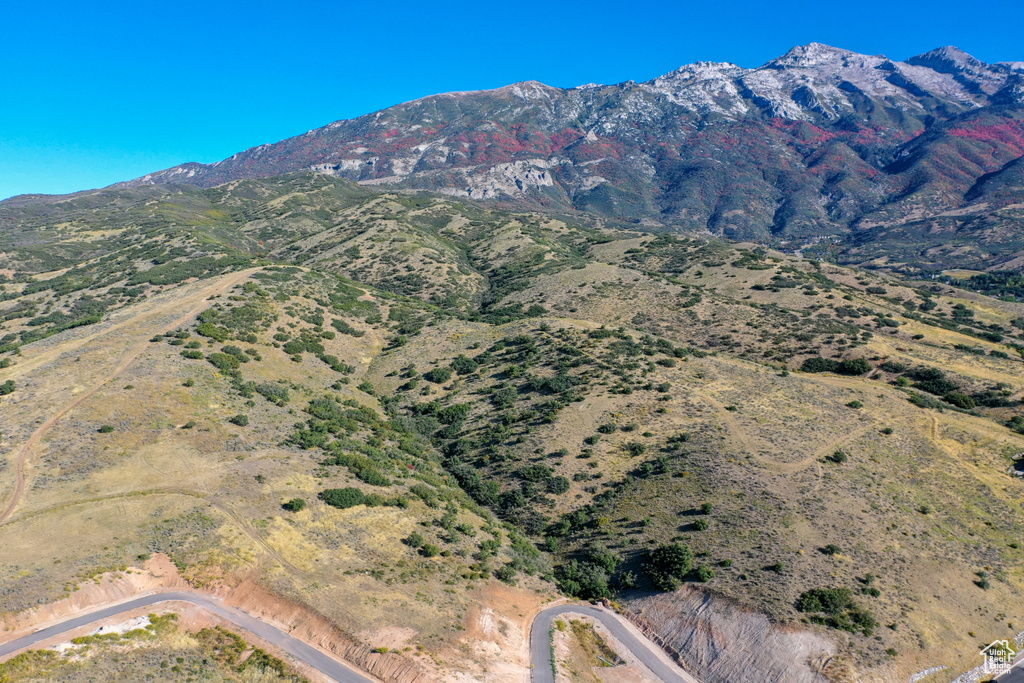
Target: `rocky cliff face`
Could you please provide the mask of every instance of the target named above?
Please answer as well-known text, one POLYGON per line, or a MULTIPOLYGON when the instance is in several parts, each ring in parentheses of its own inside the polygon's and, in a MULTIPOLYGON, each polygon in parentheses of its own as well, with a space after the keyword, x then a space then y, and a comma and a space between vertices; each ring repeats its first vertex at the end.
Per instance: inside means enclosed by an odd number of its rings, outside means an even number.
POLYGON ((1024 63, 986 64, 951 46, 900 62, 812 43, 751 70, 728 63, 697 62, 648 82, 582 86, 568 91, 530 81, 488 91, 450 93, 428 97, 350 120, 340 121, 279 143, 252 148, 213 165, 187 164, 139 178, 128 184, 182 183, 211 186, 234 180, 311 169, 373 185, 393 185, 538 208, 587 211, 617 219, 712 231, 729 237, 784 240, 869 228, 984 203, 988 211, 1022 199, 1019 193, 990 194, 988 188, 1015 186, 1016 162, 1024 153, 1024 63))

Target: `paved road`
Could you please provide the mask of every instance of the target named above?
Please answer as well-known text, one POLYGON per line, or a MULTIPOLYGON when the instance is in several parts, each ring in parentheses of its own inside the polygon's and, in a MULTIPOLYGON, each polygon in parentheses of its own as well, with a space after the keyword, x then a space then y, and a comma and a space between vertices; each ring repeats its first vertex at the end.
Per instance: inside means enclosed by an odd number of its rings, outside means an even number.
POLYGON ((656 646, 645 639, 636 635, 622 623, 618 617, 606 611, 585 605, 568 604, 545 609, 537 616, 532 624, 530 636, 530 651, 532 666, 532 679, 534 683, 555 683, 551 658, 550 635, 554 618, 564 613, 577 613, 592 617, 598 620, 641 662, 665 683, 699 683, 676 667, 668 664, 656 652, 656 646))
POLYGON ((996 679, 997 683, 1024 683, 1024 662, 1022 662, 1008 673, 996 679))
MULTIPOLYGON (((236 626, 257 636, 318 670, 338 683, 373 683, 373 681, 319 650, 246 613, 226 606, 202 594, 186 591, 171 591, 140 597, 67 620, 10 642, 0 644, 0 658, 41 642, 96 622, 139 608, 170 601, 188 602, 224 618, 236 626)), ((554 618, 565 613, 583 614, 599 620, 634 656, 665 683, 698 683, 695 679, 658 656, 656 646, 627 628, 615 614, 586 605, 565 604, 543 610, 533 621, 530 636, 530 650, 534 683, 554 683, 550 644, 550 634, 554 618)), ((1015 679, 1005 679, 1014 683, 1024 683, 1015 679)))
POLYGON ((203 595, 184 591, 174 591, 145 596, 71 619, 7 643, 0 644, 0 658, 66 632, 85 626, 96 621, 109 618, 134 609, 168 601, 184 601, 198 606, 226 619, 238 627, 259 637, 318 670, 339 683, 374 683, 370 679, 358 673, 319 650, 250 615, 226 606, 203 595))

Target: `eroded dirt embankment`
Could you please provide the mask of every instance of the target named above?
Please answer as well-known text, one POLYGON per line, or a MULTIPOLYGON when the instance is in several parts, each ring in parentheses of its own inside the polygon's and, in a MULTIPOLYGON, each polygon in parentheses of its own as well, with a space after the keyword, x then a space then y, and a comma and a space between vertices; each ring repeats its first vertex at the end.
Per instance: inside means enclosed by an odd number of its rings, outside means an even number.
MULTIPOLYGON (((342 632, 327 620, 298 604, 275 595, 251 580, 203 592, 275 626, 281 630, 322 649, 387 683, 424 683, 434 679, 418 663, 399 653, 376 653, 368 646, 342 632)), ((140 569, 132 568, 86 580, 68 598, 19 613, 0 615, 0 633, 3 641, 9 641, 38 629, 139 595, 179 589, 194 590, 180 575, 174 565, 166 555, 156 554, 140 569)))
POLYGON ((824 683, 847 679, 849 673, 836 655, 836 647, 830 640, 808 631, 779 627, 763 615, 746 609, 726 599, 693 588, 683 588, 673 593, 638 597, 627 602, 628 617, 652 640, 677 653, 685 667, 704 683, 734 683, 738 681, 755 680, 767 683, 824 683))
POLYGON ((388 683, 424 683, 434 679, 419 664, 396 652, 376 653, 371 646, 357 641, 343 633, 329 621, 299 604, 277 596, 253 581, 245 581, 220 596, 228 606, 232 606, 275 626, 291 635, 318 647, 388 683))

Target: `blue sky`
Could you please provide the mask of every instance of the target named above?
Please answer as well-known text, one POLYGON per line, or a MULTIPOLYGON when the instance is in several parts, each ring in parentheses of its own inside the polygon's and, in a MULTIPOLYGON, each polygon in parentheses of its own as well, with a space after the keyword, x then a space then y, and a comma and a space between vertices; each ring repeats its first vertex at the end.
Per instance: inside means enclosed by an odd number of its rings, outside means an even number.
POLYGON ((231 2, 45 2, 5 3, 0 58, 0 198, 28 192, 59 193, 98 187, 187 161, 213 162, 246 148, 432 93, 497 87, 520 80, 537 80, 556 86, 647 80, 694 60, 732 61, 747 67, 759 65, 796 45, 815 41, 900 59, 951 43, 986 61, 1024 60, 1024 1, 992 0, 981 5, 964 0, 892 1, 886 3, 649 1, 521 2, 231 2))

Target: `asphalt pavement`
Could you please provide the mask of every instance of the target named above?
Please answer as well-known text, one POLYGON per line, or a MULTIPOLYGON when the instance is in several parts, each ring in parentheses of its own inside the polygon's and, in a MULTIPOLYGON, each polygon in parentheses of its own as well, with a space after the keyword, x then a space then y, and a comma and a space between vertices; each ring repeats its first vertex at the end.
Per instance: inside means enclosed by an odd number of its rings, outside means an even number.
MULTIPOLYGON (((321 672, 338 683, 373 683, 373 681, 319 650, 244 612, 227 606, 202 594, 185 591, 171 591, 144 596, 81 615, 0 645, 0 658, 63 634, 136 609, 170 601, 188 602, 224 618, 241 629, 255 635, 321 672)), ((698 683, 696 680, 659 656, 655 646, 644 638, 636 635, 615 615, 588 605, 567 604, 546 609, 539 613, 532 624, 530 636, 530 651, 533 683, 555 683, 551 659, 550 636, 553 618, 566 613, 583 614, 597 619, 642 663, 665 683, 698 683)), ((999 679, 1001 683, 1024 683, 1024 672, 1016 668, 1008 677, 999 679)))
POLYGON ((1024 662, 1021 662, 1008 673, 1001 676, 996 679, 997 683, 1024 683, 1024 662))
POLYGON ((339 683, 374 683, 370 679, 358 673, 321 651, 248 614, 226 606, 205 596, 191 592, 175 591, 145 596, 76 617, 7 643, 0 644, 0 658, 51 638, 98 621, 135 609, 169 601, 182 601, 196 605, 226 619, 238 627, 259 637, 318 670, 339 683))
POLYGON ((564 613, 577 613, 592 617, 598 620, 642 663, 665 683, 698 683, 697 681, 674 666, 669 664, 653 650, 655 646, 644 638, 637 636, 620 621, 619 617, 591 606, 567 604, 549 608, 540 612, 533 622, 530 635, 530 653, 532 665, 532 683, 554 683, 550 634, 554 618, 564 613))

